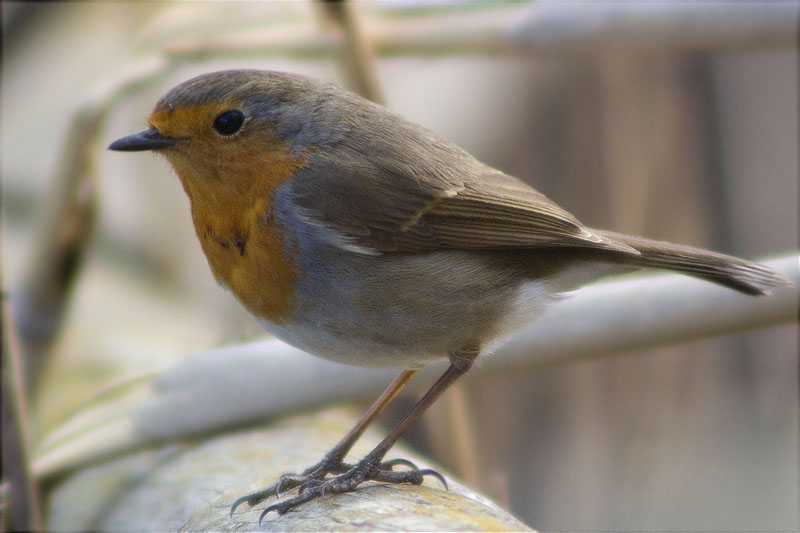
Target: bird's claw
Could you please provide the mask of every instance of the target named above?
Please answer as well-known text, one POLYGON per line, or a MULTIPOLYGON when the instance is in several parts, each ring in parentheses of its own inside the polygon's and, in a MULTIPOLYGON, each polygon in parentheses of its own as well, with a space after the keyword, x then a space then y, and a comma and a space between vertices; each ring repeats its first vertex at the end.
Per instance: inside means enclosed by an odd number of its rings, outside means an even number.
POLYGON ((248 506, 251 507, 259 503, 268 497, 271 493, 275 492, 273 486, 268 487, 268 488, 248 494, 239 498, 232 504, 229 516, 232 517, 237 507, 243 503, 248 503, 248 506))

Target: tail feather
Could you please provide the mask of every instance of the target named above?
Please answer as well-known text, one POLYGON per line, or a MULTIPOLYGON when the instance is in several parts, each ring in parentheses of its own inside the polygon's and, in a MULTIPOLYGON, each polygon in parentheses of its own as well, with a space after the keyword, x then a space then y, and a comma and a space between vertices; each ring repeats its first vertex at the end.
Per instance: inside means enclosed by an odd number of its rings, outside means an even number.
POLYGON ((590 230, 613 241, 624 243, 640 252, 640 256, 626 256, 626 263, 633 262, 643 267, 671 270, 717 283, 747 294, 756 295, 769 294, 770 288, 788 286, 792 284, 787 278, 760 264, 731 256, 696 248, 620 234, 602 230, 590 230))

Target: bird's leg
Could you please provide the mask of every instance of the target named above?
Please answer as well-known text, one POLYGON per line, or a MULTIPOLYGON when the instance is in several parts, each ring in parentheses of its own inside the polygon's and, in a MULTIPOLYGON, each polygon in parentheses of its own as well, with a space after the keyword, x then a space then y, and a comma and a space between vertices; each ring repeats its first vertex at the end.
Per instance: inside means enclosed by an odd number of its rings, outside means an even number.
POLYGON ((413 466, 411 470, 392 471, 395 461, 382 462, 383 457, 394 444, 408 429, 441 395, 450 385, 470 368, 477 354, 477 349, 450 356, 451 364, 445 372, 411 410, 371 452, 354 466, 345 472, 329 480, 315 479, 306 483, 298 496, 267 507, 261 515, 260 520, 271 511, 283 514, 304 503, 323 495, 352 491, 364 481, 371 480, 392 483, 422 484, 425 475, 431 475, 438 478, 446 487, 446 483, 442 475, 432 469, 420 470, 413 466))
MULTIPOLYGON (((419 370, 408 370, 403 372, 392 382, 355 425, 324 457, 321 461, 305 470, 300 475, 291 473, 285 474, 273 485, 239 498, 231 507, 231 515, 240 504, 247 502, 249 506, 255 505, 272 495, 278 496, 281 490, 286 490, 303 485, 314 480, 322 480, 328 473, 340 474, 349 470, 353 467, 344 463, 343 459, 366 429, 408 383, 419 370)), ((408 464, 413 467, 408 461, 398 460, 394 464, 408 464)))

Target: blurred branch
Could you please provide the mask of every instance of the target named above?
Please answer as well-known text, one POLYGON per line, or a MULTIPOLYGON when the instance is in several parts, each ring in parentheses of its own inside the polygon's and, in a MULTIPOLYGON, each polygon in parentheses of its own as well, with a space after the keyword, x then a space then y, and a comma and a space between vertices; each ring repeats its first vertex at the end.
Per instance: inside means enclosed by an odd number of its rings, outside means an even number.
MULTIPOLYGON (((34 466, 36 475, 48 476, 68 468, 140 446, 228 428, 323 405, 378 395, 397 371, 348 367, 311 356, 276 339, 215 349, 194 354, 159 377, 150 391, 142 390, 145 399, 123 398, 118 405, 103 405, 84 410, 43 444, 34 466)), ((546 315, 528 326, 503 347, 477 361, 473 373, 516 371, 541 365, 607 356, 628 351, 797 322, 798 300, 798 255, 766 263, 792 280, 795 286, 775 289, 772 295, 760 297, 747 296, 713 284, 678 275, 642 276, 601 283, 583 288, 555 306, 546 315)), ((445 362, 428 366, 409 387, 417 391, 443 370, 445 362)))
POLYGON ((41 504, 36 481, 32 476, 30 444, 27 407, 21 357, 16 325, 11 307, 4 297, 2 307, 2 456, 3 480, 8 483, 9 490, 3 493, 2 524, 3 531, 10 525, 13 531, 42 530, 41 504), (6 496, 11 504, 6 506, 6 496))
POLYGON ((518 47, 532 51, 589 51, 601 49, 704 51, 726 49, 754 49, 772 47, 797 47, 798 5, 792 2, 759 3, 753 2, 607 2, 593 4, 542 2, 536 4, 529 16, 513 28, 511 39, 518 47))
POLYGON ((50 346, 61 324, 69 293, 81 265, 94 225, 96 210, 96 185, 93 178, 93 155, 99 123, 103 115, 96 106, 85 106, 75 113, 59 160, 60 164, 44 202, 34 237, 34 244, 22 286, 12 292, 12 303, 17 317, 23 356, 25 381, 30 388, 34 388, 50 346))
POLYGON ((342 41, 299 23, 291 32, 284 27, 278 31, 238 32, 216 36, 187 34, 164 43, 166 55, 178 59, 190 59, 282 55, 311 58, 336 56, 354 43, 371 42, 378 57, 413 55, 462 55, 595 53, 608 50, 649 51, 706 51, 735 49, 796 48, 798 4, 791 2, 756 3, 700 2, 600 2, 596 3, 534 2, 530 4, 500 3, 492 8, 424 11, 398 16, 390 9, 364 10, 362 17, 365 37, 350 41, 342 41))
POLYGON ((375 56, 371 40, 364 35, 361 22, 352 1, 327 1, 319 4, 329 20, 341 33, 344 40, 344 46, 341 52, 341 61, 347 77, 350 81, 349 88, 364 97, 385 106, 385 102, 375 69, 375 56))
POLYGON ((94 230, 97 188, 94 163, 99 144, 99 136, 107 111, 122 97, 164 70, 165 62, 157 60, 127 67, 127 78, 118 78, 96 90, 73 115, 52 184, 44 201, 34 236, 34 244, 21 285, 11 292, 11 303, 16 316, 23 363, 23 373, 29 394, 33 393, 54 339, 60 329, 72 287, 80 271, 94 230))

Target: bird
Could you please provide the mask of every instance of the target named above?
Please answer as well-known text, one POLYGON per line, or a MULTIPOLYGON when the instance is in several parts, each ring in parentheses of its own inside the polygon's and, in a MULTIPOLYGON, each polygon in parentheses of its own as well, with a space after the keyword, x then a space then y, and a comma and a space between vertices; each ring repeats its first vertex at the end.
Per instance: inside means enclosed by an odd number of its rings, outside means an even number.
POLYGON ((214 277, 273 335, 309 353, 344 364, 398 369, 399 374, 350 432, 316 464, 299 474, 285 474, 273 485, 245 495, 231 505, 230 515, 243 503, 253 506, 284 490, 298 488, 295 496, 266 507, 260 518, 273 511, 281 515, 319 496, 352 491, 365 481, 420 484, 429 475, 448 485, 443 475, 401 459, 384 460, 390 448, 449 386, 468 371, 477 357, 502 343, 518 329, 539 317, 564 294, 603 276, 645 268, 662 269, 700 278, 754 296, 791 282, 761 264, 706 250, 591 228, 525 182, 485 164, 432 131, 332 83, 286 72, 242 69, 207 73, 183 82, 160 97, 148 119, 148 128, 110 143, 110 151, 152 151, 167 158, 189 198, 195 231, 214 277), (344 462, 347 454, 366 428, 425 364, 448 358, 448 368, 421 399, 371 452, 355 464, 344 462))

